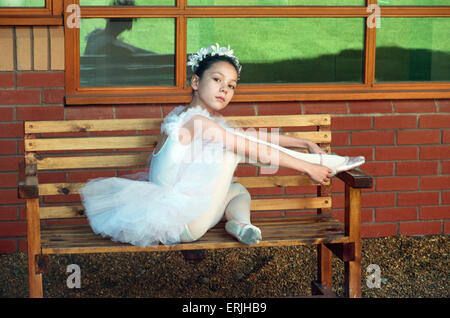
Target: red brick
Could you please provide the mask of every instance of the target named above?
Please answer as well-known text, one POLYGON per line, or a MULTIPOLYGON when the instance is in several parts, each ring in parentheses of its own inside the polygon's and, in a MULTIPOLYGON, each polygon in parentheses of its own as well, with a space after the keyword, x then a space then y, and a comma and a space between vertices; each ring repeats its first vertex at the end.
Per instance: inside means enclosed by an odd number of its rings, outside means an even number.
POLYGON ((361 203, 363 207, 385 207, 394 206, 395 204, 395 194, 393 193, 364 193, 362 196, 361 203))
POLYGON ((17 187, 18 183, 18 174, 16 173, 1 173, 0 176, 0 186, 6 188, 13 188, 17 187))
POLYGON ((19 162, 24 161, 24 160, 23 156, 17 156, 19 157, 13 156, 9 156, 7 157, 0 157, 0 171, 18 171, 19 162))
POLYGON ((399 234, 404 235, 424 235, 441 234, 441 230, 442 226, 441 222, 407 222, 405 223, 400 223, 399 234))
POLYGON ((394 110, 395 112, 404 113, 419 113, 432 112, 436 112, 436 105, 434 101, 435 100, 394 100, 393 102, 394 106, 394 110))
POLYGON ((10 254, 15 253, 17 252, 16 247, 16 241, 14 240, 0 240, 0 254, 4 253, 8 253, 10 254))
POLYGON ((316 194, 317 192, 317 188, 315 187, 309 187, 297 186, 299 187, 293 186, 287 186, 289 187, 285 187, 285 193, 288 194, 316 194))
POLYGON ((12 207, 0 206, 0 221, 5 221, 16 220, 17 218, 17 208, 16 206, 12 207))
POLYGON ((66 120, 83 119, 110 119, 114 118, 113 108, 109 106, 81 106, 77 107, 70 107, 66 108, 66 120))
POLYGON ((399 145, 408 144, 433 144, 440 143, 440 131, 436 130, 407 130, 403 131, 397 131, 397 142, 399 145))
POLYGON ((417 147, 377 147, 376 152, 375 150, 376 155, 376 159, 377 161, 386 160, 417 160, 418 158, 418 151, 417 147))
POLYGON ((257 107, 258 115, 282 115, 301 114, 301 106, 299 102, 294 102, 272 103, 268 103, 258 102, 257 107))
POLYGON ((331 145, 334 146, 345 146, 349 145, 349 133, 341 133, 333 132, 332 134, 332 138, 331 145))
POLYGON ((450 146, 424 146, 420 147, 420 158, 421 160, 434 159, 446 159, 450 158, 450 146))
POLYGON ((450 174, 450 161, 442 161, 442 168, 441 170, 442 174, 450 174))
POLYGON ((60 120, 64 119, 64 108, 61 106, 29 106, 25 107, 17 107, 17 119, 20 120, 60 120))
POLYGON ((26 222, 1 222, 0 225, 0 237, 6 237, 25 236, 26 234, 26 222))
POLYGON ((394 131, 373 131, 369 132, 352 132, 352 145, 387 145, 394 144, 394 131))
POLYGON ((366 162, 362 167, 363 170, 367 173, 372 176, 392 176, 394 171, 394 163, 392 162, 366 162))
POLYGON ((450 187, 450 176, 423 176, 425 177, 421 177, 421 181, 420 185, 422 190, 444 189, 449 189, 450 187))
POLYGON ((371 129, 372 127, 372 117, 364 116, 353 116, 337 117, 333 116, 331 122, 331 129, 332 131, 341 130, 352 130, 371 129))
POLYGON ((450 204, 450 191, 446 191, 448 192, 442 192, 442 203, 445 204, 450 204))
POLYGON ((450 219, 450 205, 446 206, 437 206, 431 207, 429 206, 420 208, 420 219, 424 220, 435 219, 450 219))
POLYGON ((445 130, 443 131, 443 135, 442 142, 445 143, 450 143, 450 130, 445 130))
POLYGON ((431 205, 435 205, 439 204, 439 193, 437 192, 412 192, 408 193, 398 193, 397 204, 399 206, 412 206, 431 205))
POLYGON ((63 104, 64 102, 65 90, 63 89, 44 89, 43 92, 43 103, 48 104, 63 104))
POLYGON ((342 113, 343 114, 348 113, 346 103, 341 101, 333 101, 321 102, 323 101, 318 102, 312 101, 314 102, 303 102, 304 112, 304 114, 317 114, 321 113, 332 114, 342 113))
POLYGON ((449 112, 450 114, 450 99, 444 100, 445 99, 441 100, 435 100, 435 101, 439 106, 439 111, 442 112, 449 112))
POLYGON ((276 188, 270 187, 272 188, 254 188, 248 189, 249 192, 251 196, 266 195, 281 195, 283 194, 283 190, 280 186, 280 188, 276 188))
POLYGON ((224 109, 219 112, 224 116, 254 116, 255 114, 255 107, 256 107, 254 103, 234 103, 232 102, 224 109))
POLYGON ((450 128, 450 115, 421 115, 419 121, 419 127, 422 128, 450 128))
POLYGON ((64 72, 31 72, 29 73, 19 73, 17 76, 17 87, 64 87, 65 81, 64 72))
POLYGON ((379 191, 384 191, 407 190, 417 190, 418 188, 418 177, 391 177, 387 178, 377 178, 376 181, 376 190, 379 191))
POLYGON ((0 88, 13 88, 15 85, 14 74, 13 72, 3 73, 5 72, 0 72, 0 88))
POLYGON ((392 106, 391 101, 385 100, 374 101, 370 100, 372 101, 350 101, 348 102, 350 111, 350 113, 392 113, 392 106))
POLYGON ((417 208, 413 207, 409 208, 390 208, 376 209, 376 222, 397 221, 412 220, 416 220, 417 218, 417 208))
POLYGON ((0 126, 0 137, 6 138, 22 137, 24 136, 24 132, 23 123, 1 123, 0 126))
POLYGON ((374 128, 377 129, 387 129, 408 128, 416 128, 417 126, 417 120, 416 116, 412 116, 400 115, 398 116, 385 116, 375 117, 374 120, 374 128))
POLYGON ((66 172, 40 172, 38 175, 38 182, 41 183, 57 183, 66 182, 66 172))
POLYGON ((12 121, 14 118, 14 112, 12 107, 3 107, 5 108, 0 108, 0 121, 12 121))
POLYGON ((70 172, 69 177, 69 182, 85 182, 90 179, 102 177, 108 178, 106 177, 115 177, 115 172, 113 171, 82 171, 80 172, 70 172))
POLYGON ((257 167, 253 166, 249 166, 239 165, 238 166, 235 171, 234 175, 238 177, 250 177, 257 176, 257 167))
POLYGON ((145 105, 141 106, 137 105, 121 105, 116 107, 116 118, 120 119, 123 118, 127 119, 130 118, 162 118, 160 106, 149 106, 145 105))
POLYGON ((430 162, 419 161, 416 161, 412 162, 398 162, 397 165, 396 174, 399 175, 430 175, 437 174, 438 166, 438 162, 434 161, 430 162))
POLYGON ((376 224, 362 224, 361 227, 361 236, 364 238, 376 237, 393 236, 397 234, 397 224, 392 223, 378 224, 374 223, 376 224))
POLYGON ((6 190, 0 189, 0 199, 2 204, 21 204, 25 202, 24 200, 18 198, 18 194, 16 189, 12 190, 6 190))
POLYGON ((371 148, 359 148, 355 147, 349 148, 342 148, 338 147, 340 148, 334 148, 333 151, 337 154, 343 156, 358 156, 360 155, 365 157, 366 158, 366 162, 369 161, 373 160, 373 149, 371 148))
POLYGON ((12 140, 0 140, 0 154, 16 154, 16 141, 12 140))
POLYGON ((4 105, 8 104, 15 105, 20 104, 18 105, 27 104, 39 104, 40 100, 41 92, 38 90, 0 90, 0 104, 4 104, 4 105))

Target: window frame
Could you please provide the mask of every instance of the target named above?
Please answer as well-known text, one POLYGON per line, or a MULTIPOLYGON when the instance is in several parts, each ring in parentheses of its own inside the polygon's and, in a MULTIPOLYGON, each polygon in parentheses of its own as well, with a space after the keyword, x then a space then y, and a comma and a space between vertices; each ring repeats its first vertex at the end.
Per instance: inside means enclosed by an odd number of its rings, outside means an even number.
POLYGON ((45 8, 35 8, 31 7, 27 8, 24 7, 20 8, 12 8, 0 7, 0 26, 9 25, 7 26, 16 25, 63 25, 63 21, 62 14, 63 4, 62 0, 45 0, 45 8))
MULTIPOLYGON (((174 18, 176 27, 175 68, 175 86, 131 87, 80 87, 80 74, 79 29, 65 27, 66 87, 66 105, 121 104, 160 103, 188 103, 192 96, 191 88, 186 84, 186 63, 187 19, 202 17, 239 17, 243 18, 268 17, 361 17, 367 20, 372 13, 366 9, 369 5, 377 4, 377 0, 366 0, 366 6, 353 6, 331 7, 320 6, 248 7, 187 7, 188 0, 177 0, 175 7, 145 7, 152 9, 144 12, 140 7, 128 8, 106 7, 80 7, 81 18, 133 17, 160 18, 174 18)), ((287 101, 355 100, 400 99, 431 99, 450 98, 450 82, 417 82, 375 83, 376 28, 369 28, 366 22, 364 50, 364 82, 360 84, 340 84, 334 83, 326 84, 271 84, 239 85, 233 98, 235 102, 287 101)), ((450 17, 450 7, 435 6, 423 7, 397 6, 380 6, 380 17, 450 17)), ((64 8, 70 4, 79 4, 79 0, 65 0, 64 8)), ((72 13, 64 11, 64 21, 72 13)))

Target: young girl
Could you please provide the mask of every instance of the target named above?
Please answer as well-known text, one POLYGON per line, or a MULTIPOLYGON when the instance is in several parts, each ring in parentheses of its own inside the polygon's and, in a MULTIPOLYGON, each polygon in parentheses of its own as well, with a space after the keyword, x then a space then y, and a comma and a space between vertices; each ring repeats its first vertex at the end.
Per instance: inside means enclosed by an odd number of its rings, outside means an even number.
POLYGON ((260 229, 250 223, 250 194, 241 184, 233 182, 233 175, 238 163, 248 156, 259 162, 294 169, 308 175, 316 182, 324 184, 336 173, 356 167, 364 163, 364 157, 344 157, 324 154, 320 147, 308 140, 263 132, 239 131, 217 113, 228 105, 232 98, 237 85, 241 67, 232 50, 218 45, 200 49, 202 50, 190 57, 189 64, 195 70, 191 80, 193 95, 190 105, 176 107, 165 119, 161 127, 161 136, 152 154, 148 180, 133 180, 125 178, 100 178, 89 180, 80 192, 88 220, 95 233, 110 237, 115 241, 127 242, 139 246, 155 246, 161 242, 166 245, 197 240, 225 216, 226 220, 225 230, 239 241, 249 245, 258 243, 262 238, 260 229), (303 147, 308 149, 310 154, 296 152, 283 147, 303 147), (268 141, 278 140, 279 145, 268 141))

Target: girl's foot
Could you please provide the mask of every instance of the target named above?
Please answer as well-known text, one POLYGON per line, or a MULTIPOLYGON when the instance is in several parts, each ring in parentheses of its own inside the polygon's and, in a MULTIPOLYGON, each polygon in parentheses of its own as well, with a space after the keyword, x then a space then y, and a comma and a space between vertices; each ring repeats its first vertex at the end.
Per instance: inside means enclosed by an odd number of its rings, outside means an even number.
POLYGON ((246 224, 233 220, 231 220, 226 223, 225 228, 228 233, 239 240, 241 242, 247 245, 258 244, 262 239, 261 232, 259 228, 250 224, 246 224))
MULTIPOLYGON (((341 172, 353 169, 360 166, 365 163, 365 157, 363 156, 358 156, 356 157, 344 157, 345 161, 340 165, 336 167, 328 167, 333 170, 332 175, 333 176, 341 172)), ((321 157, 321 164, 322 162, 322 155, 321 157)))

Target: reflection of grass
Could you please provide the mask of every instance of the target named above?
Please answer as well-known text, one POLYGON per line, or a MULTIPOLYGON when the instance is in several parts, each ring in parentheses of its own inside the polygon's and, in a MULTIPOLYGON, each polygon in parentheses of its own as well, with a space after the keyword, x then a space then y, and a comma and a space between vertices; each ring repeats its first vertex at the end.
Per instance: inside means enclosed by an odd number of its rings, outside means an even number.
MULTIPOLYGON (((188 22, 188 40, 187 47, 188 53, 196 52, 200 47, 216 43, 231 46, 244 65, 263 66, 265 62, 289 68, 287 61, 293 61, 298 65, 299 61, 311 61, 308 65, 302 64, 302 69, 321 82, 323 78, 339 81, 360 81, 364 43, 364 34, 365 22, 363 18, 190 18, 188 22), (349 57, 342 52, 360 52, 349 57), (329 73, 324 77, 316 73, 329 73), (344 75, 351 72, 354 74, 344 75)), ((377 78, 385 80, 390 78, 410 80, 418 79, 429 80, 444 80, 449 77, 448 61, 442 60, 449 57, 444 53, 450 53, 450 41, 442 40, 450 38, 450 18, 381 18, 381 28, 377 29, 377 78), (425 64, 430 70, 426 75, 423 70, 425 64), (400 55, 396 48, 403 48, 400 55), (388 65, 390 70, 382 69, 388 65), (403 52, 411 50, 408 54, 403 52)), ((140 18, 134 25, 132 31, 126 31, 120 36, 126 42, 141 48, 163 54, 173 54, 175 47, 175 20, 170 18, 140 18)), ((87 34, 97 28, 104 28, 106 19, 82 19, 80 34, 80 46, 82 55, 86 44, 84 38, 87 34)), ((250 67, 253 79, 263 72, 250 67)), ((280 74, 290 70, 270 69, 280 74)), ((226 3, 232 4, 238 0, 231 0, 226 3)), ((108 0, 94 0, 98 3, 108 0)), ((420 4, 420 0, 413 3, 420 4)), ((434 4, 441 4, 438 0, 434 4)))

